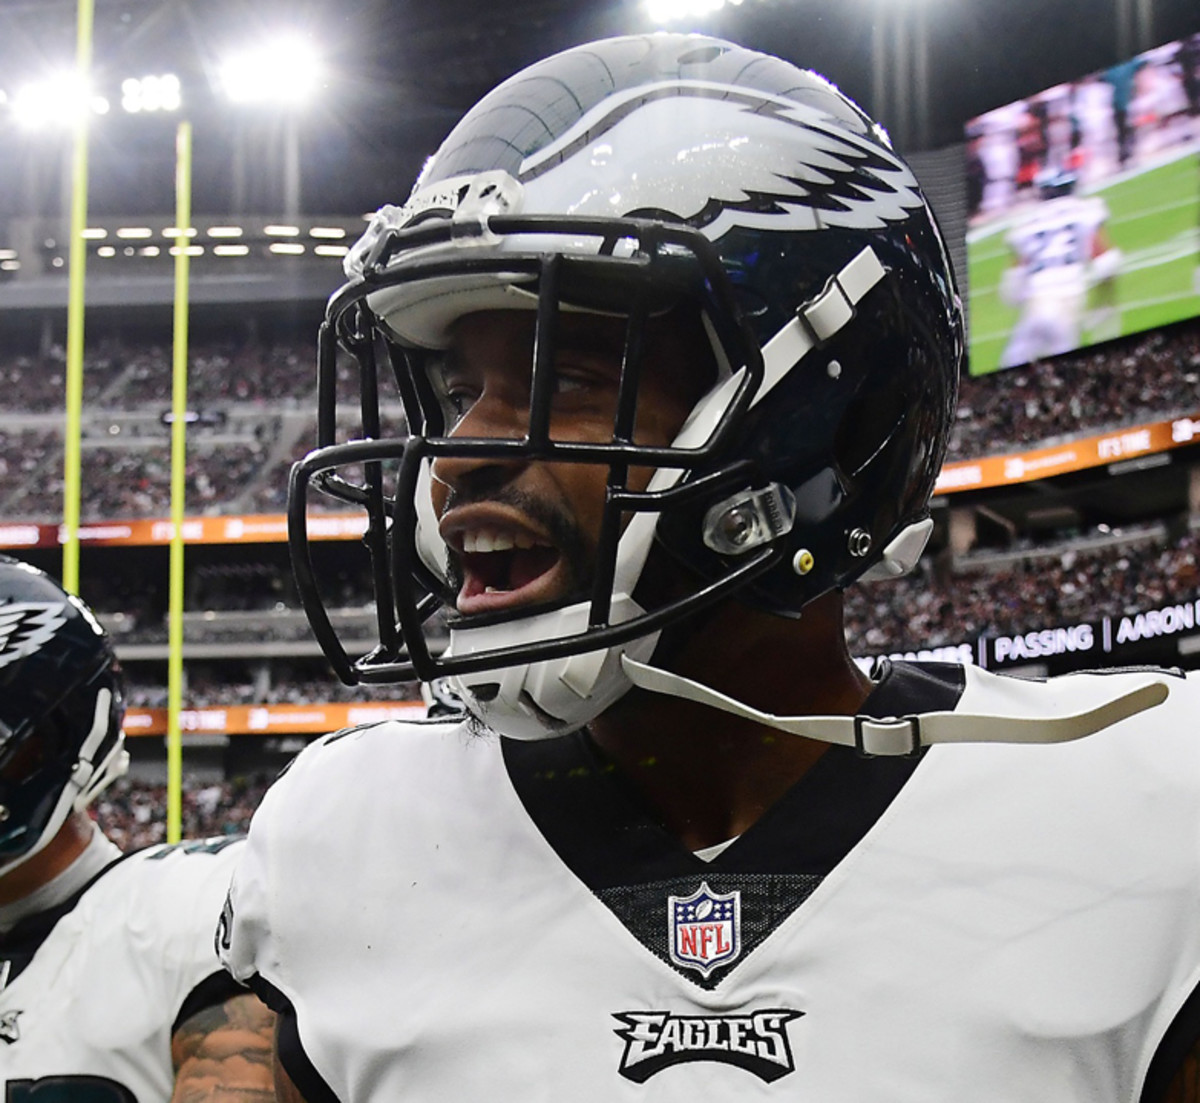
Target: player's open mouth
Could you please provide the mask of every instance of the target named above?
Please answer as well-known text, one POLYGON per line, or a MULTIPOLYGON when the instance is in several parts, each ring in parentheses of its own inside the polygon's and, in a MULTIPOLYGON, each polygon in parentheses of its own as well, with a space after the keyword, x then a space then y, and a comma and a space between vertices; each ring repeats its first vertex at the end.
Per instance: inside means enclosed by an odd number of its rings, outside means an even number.
POLYGON ((443 529, 443 536, 456 555, 462 578, 456 605, 458 612, 465 616, 490 612, 552 600, 560 595, 567 583, 569 573, 563 555, 547 538, 524 526, 496 520, 470 523, 464 518, 443 529))

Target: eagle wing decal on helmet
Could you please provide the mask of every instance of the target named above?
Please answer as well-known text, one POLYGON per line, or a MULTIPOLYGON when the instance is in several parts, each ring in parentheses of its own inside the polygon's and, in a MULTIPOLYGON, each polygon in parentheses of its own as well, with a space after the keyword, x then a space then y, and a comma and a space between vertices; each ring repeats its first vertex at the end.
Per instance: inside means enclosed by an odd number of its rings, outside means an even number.
MULTIPOLYGON (((542 209, 541 196, 559 198, 556 171, 578 157, 587 158, 595 197, 604 194, 607 210, 594 212, 612 215, 613 188, 604 188, 602 181, 621 187, 623 215, 680 219, 715 240, 734 226, 781 230, 815 230, 825 228, 876 229, 903 219, 924 206, 916 180, 906 165, 890 151, 882 129, 856 134, 818 107, 731 86, 676 80, 610 97, 588 112, 554 142, 524 159, 517 179, 529 189, 528 210, 542 209), (638 203, 639 181, 671 179, 672 210, 638 203), (694 113, 708 140, 689 148, 663 139, 688 128, 681 126, 681 116, 694 113), (606 152, 619 146, 625 153, 621 165, 606 161, 606 152), (805 131, 803 144, 797 143, 796 128, 805 131), (797 148, 805 149, 805 161, 796 157, 797 148)), ((576 213, 585 213, 591 196, 573 204, 576 213)))
POLYGON ((19 602, 0 606, 0 669, 34 653, 44 646, 65 623, 66 606, 62 603, 19 602))

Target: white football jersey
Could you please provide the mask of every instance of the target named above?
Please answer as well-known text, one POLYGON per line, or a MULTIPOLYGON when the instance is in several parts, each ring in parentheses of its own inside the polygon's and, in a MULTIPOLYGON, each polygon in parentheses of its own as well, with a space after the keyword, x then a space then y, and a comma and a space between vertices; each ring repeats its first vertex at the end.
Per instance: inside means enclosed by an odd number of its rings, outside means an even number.
POLYGON ((1011 367, 1037 359, 1060 355, 1079 347, 1089 284, 1095 275, 1090 268, 1098 232, 1108 216, 1107 205, 1098 197, 1063 196, 1040 203, 1032 216, 1014 226, 1007 236, 1018 263, 1005 274, 1006 298, 1019 300, 1022 312, 1001 358, 1001 367, 1011 367))
POLYGON ((152 847, 118 859, 64 906, 25 920, 0 941, 0 975, 8 979, 0 993, 0 1081, 5 1087, 4 1103, 164 1103, 171 1095, 174 1079, 170 1048, 173 1026, 204 1006, 224 999, 238 990, 221 966, 214 948, 214 931, 243 839, 217 839, 152 847))
MULTIPOLYGON (((830 1103, 1016 1102, 1133 1103, 1172 1072, 1174 1058, 1154 1058, 1165 1038, 1194 1037, 1197 1024, 1178 1017, 1200 977, 1200 681, 1159 674, 1173 686, 1168 702, 1076 743, 1049 746, 937 745, 918 759, 865 759, 836 746, 757 823, 709 862, 688 852, 660 828, 584 735, 524 744, 471 733, 465 725, 387 723, 328 736, 303 752, 262 802, 222 920, 221 950, 232 970, 282 1012, 280 1056, 309 1103, 414 1099, 503 1103, 734 1100, 791 1100, 830 1103)), ((890 664, 863 711, 879 716, 950 709, 994 715, 1039 716, 1074 712, 1147 674, 1078 674, 1038 684, 948 665, 890 664)))
POLYGON ((1107 204, 1099 197, 1062 196, 1039 203, 1031 216, 1018 223, 1009 231, 1008 240, 1020 263, 1026 267, 1033 291, 1043 286, 1049 288, 1085 279, 1087 265, 1091 261, 1096 234, 1108 216, 1107 204))

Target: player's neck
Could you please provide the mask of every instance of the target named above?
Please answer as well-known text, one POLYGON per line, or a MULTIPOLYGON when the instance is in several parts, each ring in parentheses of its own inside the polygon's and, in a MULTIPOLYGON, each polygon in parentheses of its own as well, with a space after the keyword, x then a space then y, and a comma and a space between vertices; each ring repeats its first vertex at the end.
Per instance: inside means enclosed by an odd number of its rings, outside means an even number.
POLYGON ((54 879, 72 865, 87 848, 93 836, 93 825, 86 815, 76 812, 67 819, 51 841, 36 855, 7 872, 0 874, 0 905, 6 905, 23 898, 54 879))
MULTIPOLYGON (((636 691, 590 725, 593 738, 639 788, 666 827, 692 850, 714 845, 745 831, 823 756, 827 745, 775 731, 692 702, 636 691)), ((678 672, 756 708, 781 715, 854 713, 869 692, 870 682, 849 657, 844 644, 840 600, 833 595, 809 610, 800 621, 790 621, 732 606, 720 611, 680 652, 670 666, 678 672)))

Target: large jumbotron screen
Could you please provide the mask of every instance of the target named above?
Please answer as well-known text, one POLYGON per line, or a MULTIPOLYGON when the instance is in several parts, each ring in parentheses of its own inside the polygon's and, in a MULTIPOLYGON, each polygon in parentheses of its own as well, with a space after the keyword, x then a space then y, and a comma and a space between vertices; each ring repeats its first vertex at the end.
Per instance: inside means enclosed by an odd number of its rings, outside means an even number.
POLYGON ((1200 38, 1200 34, 1147 51, 1123 63, 990 111, 967 124, 969 340, 971 374, 977 375, 1047 357, 1200 314, 1200 38))

